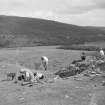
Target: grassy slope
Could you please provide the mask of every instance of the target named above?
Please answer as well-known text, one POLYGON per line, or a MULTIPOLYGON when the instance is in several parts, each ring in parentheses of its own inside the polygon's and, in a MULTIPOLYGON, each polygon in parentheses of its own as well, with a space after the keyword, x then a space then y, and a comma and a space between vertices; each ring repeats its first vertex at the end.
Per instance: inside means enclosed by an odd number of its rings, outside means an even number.
POLYGON ((0 46, 3 47, 8 47, 23 46, 27 46, 44 45, 63 45, 67 44, 80 43, 92 41, 97 41, 104 40, 105 38, 105 32, 104 30, 94 29, 92 27, 92 29, 84 27, 77 26, 53 21, 39 19, 31 18, 20 17, 6 16, 0 16, 0 46))
POLYGON ((38 46, 40 47, 34 47, 36 48, 30 47, 31 48, 25 47, 27 48, 10 49, 1 49, 0 54, 0 60, 1 62, 5 62, 9 63, 8 62, 13 64, 20 63, 20 64, 22 63, 27 67, 34 69, 37 68, 35 69, 39 69, 39 67, 38 67, 40 64, 40 57, 43 55, 47 56, 49 59, 49 66, 48 68, 52 71, 59 70, 66 65, 70 64, 74 59, 79 59, 79 55, 81 51, 77 51, 77 52, 73 51, 69 51, 57 49, 55 48, 57 47, 53 47, 49 46, 49 47, 44 46, 46 47, 42 47, 38 46), (73 56, 75 57, 72 57, 73 56))

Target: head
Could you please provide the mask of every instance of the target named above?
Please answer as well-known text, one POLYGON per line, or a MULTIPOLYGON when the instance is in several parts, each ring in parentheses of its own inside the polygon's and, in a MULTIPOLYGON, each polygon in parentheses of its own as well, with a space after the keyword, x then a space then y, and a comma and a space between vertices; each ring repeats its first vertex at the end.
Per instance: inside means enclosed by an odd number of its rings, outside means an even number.
POLYGON ((82 55, 85 55, 85 52, 82 52, 82 55))
POLYGON ((44 60, 44 57, 42 55, 41 60, 44 60))
POLYGON ((22 69, 18 72, 22 73, 25 73, 24 69, 22 69))
POLYGON ((42 62, 45 58, 45 56, 42 56, 41 58, 42 62))
POLYGON ((103 50, 101 47, 100 50, 103 50))
POLYGON ((35 76, 38 74, 35 72, 34 75, 35 76))

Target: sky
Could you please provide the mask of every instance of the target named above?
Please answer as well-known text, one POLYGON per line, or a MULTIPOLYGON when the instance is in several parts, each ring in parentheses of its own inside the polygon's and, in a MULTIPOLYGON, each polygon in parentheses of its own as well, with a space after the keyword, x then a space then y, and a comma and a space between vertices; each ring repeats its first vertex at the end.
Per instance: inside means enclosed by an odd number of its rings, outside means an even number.
POLYGON ((28 17, 32 17, 46 19, 58 21, 65 23, 78 25, 83 26, 105 26, 105 0, 0 0, 0 15, 10 15, 17 16, 28 17))

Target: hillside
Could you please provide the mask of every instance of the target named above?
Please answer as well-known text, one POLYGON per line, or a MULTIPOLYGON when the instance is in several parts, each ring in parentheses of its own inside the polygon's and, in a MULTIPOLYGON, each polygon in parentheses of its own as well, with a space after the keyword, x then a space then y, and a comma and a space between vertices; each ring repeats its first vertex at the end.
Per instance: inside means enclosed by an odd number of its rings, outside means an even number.
POLYGON ((90 26, 85 27, 89 29, 99 30, 103 30, 105 33, 105 27, 99 27, 95 26, 97 27, 90 26))
POLYGON ((94 29, 90 27, 91 28, 76 26, 77 25, 66 24, 58 22, 47 20, 32 18, 21 17, 9 16, 0 16, 0 47, 10 47, 27 46, 45 45, 68 45, 76 43, 81 43, 93 41, 100 41, 105 40, 105 31, 101 29, 94 29))

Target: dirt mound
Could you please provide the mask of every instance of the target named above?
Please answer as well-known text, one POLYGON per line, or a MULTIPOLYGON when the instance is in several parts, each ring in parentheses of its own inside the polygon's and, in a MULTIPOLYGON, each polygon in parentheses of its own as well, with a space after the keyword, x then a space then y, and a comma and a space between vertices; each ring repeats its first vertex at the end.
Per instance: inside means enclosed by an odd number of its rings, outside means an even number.
POLYGON ((105 60, 102 58, 103 59, 99 58, 97 60, 97 56, 91 56, 93 57, 89 57, 91 58, 86 61, 74 60, 73 63, 66 67, 62 70, 60 70, 54 74, 57 75, 58 75, 62 78, 73 76, 81 73, 85 71, 84 76, 88 76, 86 75, 91 76, 91 75, 95 76, 99 74, 103 74, 101 73, 105 72, 104 70, 105 68, 105 60))
POLYGON ((79 63, 75 65, 71 64, 67 67, 66 66, 63 70, 59 70, 59 71, 54 74, 57 75, 58 75, 62 78, 73 76, 81 73, 85 70, 87 69, 88 65, 86 63, 82 62, 79 64, 79 63))

